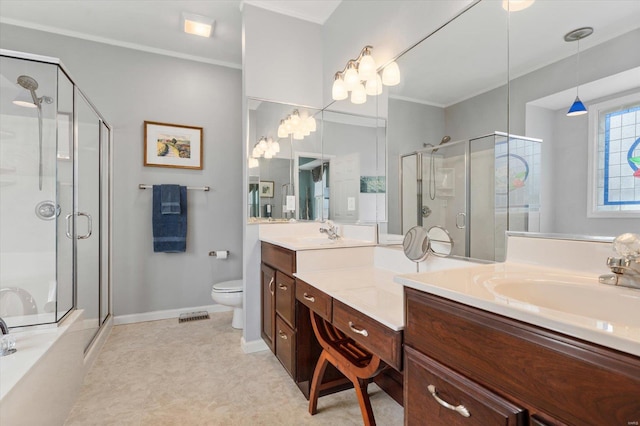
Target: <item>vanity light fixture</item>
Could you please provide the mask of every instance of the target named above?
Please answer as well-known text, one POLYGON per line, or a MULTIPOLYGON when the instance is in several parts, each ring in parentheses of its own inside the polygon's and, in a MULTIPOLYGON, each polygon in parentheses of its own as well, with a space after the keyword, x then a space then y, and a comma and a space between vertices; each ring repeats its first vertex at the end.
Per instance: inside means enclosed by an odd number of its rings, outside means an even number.
POLYGON ((272 157, 280 151, 280 146, 278 142, 273 140, 270 136, 269 138, 262 136, 259 140, 254 146, 249 163, 249 167, 252 168, 252 164, 251 159, 255 159, 257 161, 258 158, 263 157, 267 159, 274 158, 272 157))
POLYGON ((511 12, 515 12, 523 10, 531 6, 536 0, 502 0, 502 8, 507 11, 511 12))
POLYGON ((580 49, 579 42, 580 40, 589 36, 593 33, 594 29, 591 27, 583 27, 571 31, 564 36, 565 42, 572 42, 577 41, 576 72, 576 98, 566 114, 568 116, 576 116, 588 113, 587 109, 579 97, 579 74, 580 66, 579 59, 580 49))
POLYGON ((196 35, 204 37, 210 37, 213 31, 215 23, 214 19, 205 16, 184 12, 182 14, 182 19, 183 29, 185 33, 196 35))
POLYGON ((307 111, 300 112, 297 108, 286 118, 281 120, 277 131, 278 138, 284 138, 291 135, 294 140, 302 140, 306 136, 310 135, 311 132, 315 132, 317 128, 317 124, 315 118, 309 115, 307 111))
POLYGON ((352 59, 348 61, 344 69, 335 73, 332 89, 332 100, 343 100, 349 97, 349 92, 351 92, 350 101, 355 104, 361 104, 366 102, 367 96, 375 96, 381 94, 383 85, 392 86, 399 84, 400 80, 400 72, 397 63, 391 62, 385 66, 382 72, 382 77, 379 75, 375 61, 372 56, 372 46, 365 46, 360 53, 357 59, 352 59))

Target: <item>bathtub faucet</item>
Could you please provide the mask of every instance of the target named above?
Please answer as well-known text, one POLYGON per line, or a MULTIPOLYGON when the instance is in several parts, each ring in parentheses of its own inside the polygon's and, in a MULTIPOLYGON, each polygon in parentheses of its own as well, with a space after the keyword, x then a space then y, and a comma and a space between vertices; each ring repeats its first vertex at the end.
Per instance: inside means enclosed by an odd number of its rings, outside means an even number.
POLYGON ((0 318, 0 330, 2 335, 4 335, 9 334, 9 330, 7 325, 6 325, 5 321, 0 318))
POLYGON ((609 257, 607 260, 607 265, 613 273, 602 275, 598 278, 600 283, 640 289, 640 235, 636 234, 627 233, 616 237, 613 243, 614 249, 621 257, 609 257))

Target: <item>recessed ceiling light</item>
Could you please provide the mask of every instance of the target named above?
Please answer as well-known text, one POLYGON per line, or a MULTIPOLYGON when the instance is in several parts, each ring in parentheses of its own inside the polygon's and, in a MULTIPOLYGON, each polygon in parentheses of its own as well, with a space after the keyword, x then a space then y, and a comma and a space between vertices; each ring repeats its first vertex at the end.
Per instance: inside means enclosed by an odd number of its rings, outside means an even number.
POLYGON ((183 28, 184 32, 191 34, 200 36, 205 37, 210 37, 213 31, 215 23, 214 19, 205 16, 183 12, 182 14, 183 28))
POLYGON ((503 0, 502 5, 503 9, 511 12, 515 12, 523 10, 529 7, 533 4, 535 0, 503 0))

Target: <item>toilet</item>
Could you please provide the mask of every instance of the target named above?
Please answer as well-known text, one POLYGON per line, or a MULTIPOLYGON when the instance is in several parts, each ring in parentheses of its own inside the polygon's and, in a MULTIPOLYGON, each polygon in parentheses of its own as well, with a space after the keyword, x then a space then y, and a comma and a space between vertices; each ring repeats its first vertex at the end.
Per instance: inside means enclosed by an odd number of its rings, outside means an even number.
POLYGON ((232 280, 214 284, 212 288, 211 296, 214 302, 223 305, 228 306, 233 308, 233 312, 232 327, 238 329, 243 329, 243 280, 232 280))

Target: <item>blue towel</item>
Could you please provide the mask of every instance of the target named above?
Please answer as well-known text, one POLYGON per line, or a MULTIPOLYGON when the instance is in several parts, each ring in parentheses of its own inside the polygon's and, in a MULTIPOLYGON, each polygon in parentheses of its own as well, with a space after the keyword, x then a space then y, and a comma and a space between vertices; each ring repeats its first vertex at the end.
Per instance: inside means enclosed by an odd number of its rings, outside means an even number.
POLYGON ((187 214, 187 190, 185 186, 179 186, 180 202, 181 208, 179 214, 162 214, 162 199, 161 186, 153 185, 153 207, 152 211, 153 227, 153 240, 154 252, 165 252, 169 253, 182 252, 186 252, 187 214))
POLYGON ((181 214, 180 193, 180 185, 160 185, 161 199, 161 214, 181 214))

